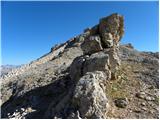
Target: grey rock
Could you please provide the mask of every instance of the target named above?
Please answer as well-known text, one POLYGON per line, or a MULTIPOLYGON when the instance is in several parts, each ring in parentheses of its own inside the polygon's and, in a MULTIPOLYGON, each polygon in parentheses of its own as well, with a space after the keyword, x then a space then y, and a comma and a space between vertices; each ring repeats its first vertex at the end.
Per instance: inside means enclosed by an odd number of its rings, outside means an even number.
POLYGON ((80 117, 85 118, 104 118, 107 116, 105 115, 107 112, 109 107, 108 100, 105 93, 104 89, 101 87, 100 83, 100 81, 102 85, 106 80, 103 73, 99 71, 98 71, 96 72, 87 72, 78 82, 76 86, 76 88, 74 92, 73 101, 74 106, 78 106, 77 107, 80 113, 80 117), (99 81, 101 77, 104 80, 99 81))
POLYGON ((83 69, 83 73, 90 72, 98 71, 102 71, 106 72, 109 78, 110 78, 109 63, 109 58, 108 54, 106 54, 103 52, 97 52, 99 53, 95 53, 90 56, 91 57, 86 58, 86 60, 84 64, 85 67, 83 69))
POLYGON ((108 54, 106 54, 103 52, 97 52, 99 53, 95 53, 90 56, 87 55, 79 57, 76 58, 71 65, 70 70, 70 76, 72 80, 77 80, 85 74, 85 73, 89 72, 100 71, 104 71, 107 75, 109 80, 111 76, 111 73, 109 69, 109 58, 108 54))
POLYGON ((153 97, 149 96, 145 96, 145 100, 150 101, 154 101, 156 99, 153 97))
POLYGON ((99 36, 91 36, 85 40, 82 44, 81 47, 85 55, 86 54, 90 54, 101 51, 103 49, 101 45, 101 41, 99 36))
POLYGON ((115 47, 113 47, 109 49, 106 49, 104 52, 109 55, 109 63, 110 69, 112 76, 111 74, 112 79, 117 79, 116 71, 118 70, 121 63, 121 61, 119 57, 119 47, 117 46, 115 47))
POLYGON ((141 104, 142 106, 146 106, 145 102, 142 102, 141 104))
POLYGON ((117 98, 115 101, 115 105, 120 108, 124 108, 128 105, 128 101, 127 98, 117 98))
POLYGON ((146 95, 146 93, 144 92, 138 92, 137 94, 136 92, 136 97, 139 98, 144 99, 146 95))
POLYGON ((82 56, 75 58, 71 65, 70 70, 70 75, 71 79, 75 81, 79 80, 79 78, 83 76, 83 68, 84 62, 85 62, 87 57, 90 57, 86 55, 87 56, 82 56))
POLYGON ((111 33, 104 33, 104 35, 102 41, 103 45, 102 43, 103 47, 105 47, 109 48, 113 47, 114 41, 114 39, 111 33))

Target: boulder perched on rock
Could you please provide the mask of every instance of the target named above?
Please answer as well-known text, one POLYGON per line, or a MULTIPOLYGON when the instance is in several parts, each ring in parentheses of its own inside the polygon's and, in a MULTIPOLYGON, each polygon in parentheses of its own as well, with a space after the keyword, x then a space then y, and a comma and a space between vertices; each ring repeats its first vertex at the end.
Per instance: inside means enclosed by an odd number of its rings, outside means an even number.
POLYGON ((124 33, 124 28, 123 17, 117 14, 113 14, 107 17, 103 17, 105 18, 100 19, 99 28, 99 32, 102 38, 103 46, 107 48, 110 47, 112 47, 112 42, 114 45, 114 41, 116 43, 118 43, 122 37, 124 33))

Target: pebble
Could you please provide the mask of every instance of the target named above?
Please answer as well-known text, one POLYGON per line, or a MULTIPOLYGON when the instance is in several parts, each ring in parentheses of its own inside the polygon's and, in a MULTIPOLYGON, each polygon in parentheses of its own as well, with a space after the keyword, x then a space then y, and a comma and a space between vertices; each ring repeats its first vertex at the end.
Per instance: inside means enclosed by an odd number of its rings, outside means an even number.
POLYGON ((141 113, 141 110, 137 109, 135 109, 134 112, 139 113, 141 113))
POLYGON ((147 111, 147 108, 145 107, 140 108, 145 111, 147 111))
POLYGON ((23 111, 25 111, 25 109, 23 108, 20 109, 23 111))
POLYGON ((145 93, 143 92, 138 92, 140 93, 136 93, 136 97, 139 98, 144 98, 145 97, 145 93))
POLYGON ((141 105, 144 106, 146 105, 145 102, 142 102, 141 105))
POLYGON ((146 95, 145 100, 151 101, 154 101, 156 99, 154 97, 147 96, 146 95))
POLYGON ((119 98, 115 100, 115 105, 120 108, 124 108, 128 105, 128 101, 127 98, 119 98))

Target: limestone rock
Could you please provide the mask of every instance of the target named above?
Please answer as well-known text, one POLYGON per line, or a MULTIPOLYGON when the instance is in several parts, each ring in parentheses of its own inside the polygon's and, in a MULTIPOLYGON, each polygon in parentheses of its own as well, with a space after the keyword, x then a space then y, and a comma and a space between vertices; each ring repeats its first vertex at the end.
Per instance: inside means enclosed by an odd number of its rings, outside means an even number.
POLYGON ((124 28, 123 17, 117 14, 113 14, 107 17, 105 17, 100 20, 99 27, 99 33, 101 34, 103 45, 104 43, 104 46, 108 48, 109 47, 111 46, 108 46, 108 43, 110 43, 111 36, 112 34, 112 41, 116 43, 118 43, 122 37, 124 33, 124 28))
POLYGON ((117 46, 109 49, 107 49, 104 51, 107 55, 108 53, 109 58, 109 62, 110 70, 112 75, 112 79, 116 79, 117 78, 116 73, 117 69, 118 70, 121 63, 121 61, 119 57, 119 47, 117 46))
POLYGON ((106 54, 103 52, 98 52, 91 55, 91 56, 87 58, 84 64, 85 67, 83 69, 83 73, 90 72, 99 71, 103 71, 107 73, 108 77, 110 77, 110 73, 109 69, 108 65, 109 67, 109 58, 108 54, 106 54))
POLYGON ((114 42, 113 39, 114 39, 111 33, 104 33, 104 37, 102 39, 103 47, 107 47, 106 46, 109 48, 113 47, 114 42), (103 39, 104 39, 104 40, 103 41, 103 39))
POLYGON ((128 101, 127 98, 119 98, 115 100, 115 105, 120 108, 124 108, 128 105, 128 101))
POLYGON ((111 73, 109 69, 109 58, 108 54, 106 54, 103 52, 97 52, 99 53, 95 53, 90 56, 90 57, 87 55, 79 57, 76 58, 71 65, 70 70, 70 76, 72 80, 79 80, 81 76, 82 77, 85 73, 89 72, 100 71, 104 71, 106 74, 109 80, 111 77, 111 73))
POLYGON ((87 56, 82 56, 75 58, 71 65, 70 70, 70 75, 71 79, 75 81, 78 80, 79 80, 79 78, 83 76, 83 65, 87 57, 90 57, 86 55, 87 56))
POLYGON ((107 112, 109 107, 108 100, 107 98, 104 90, 102 86, 101 88, 101 84, 105 82, 106 78, 105 80, 106 77, 103 76, 106 75, 102 72, 98 71, 94 72, 87 72, 78 82, 75 89, 73 99, 73 103, 78 109, 80 113, 80 117, 85 118, 106 118, 106 116, 105 116, 107 112), (103 81, 102 79, 103 77, 103 81))
POLYGON ((90 36, 89 38, 85 40, 81 46, 82 50, 83 50, 84 54, 90 54, 101 51, 102 50, 101 41, 99 36, 90 36))

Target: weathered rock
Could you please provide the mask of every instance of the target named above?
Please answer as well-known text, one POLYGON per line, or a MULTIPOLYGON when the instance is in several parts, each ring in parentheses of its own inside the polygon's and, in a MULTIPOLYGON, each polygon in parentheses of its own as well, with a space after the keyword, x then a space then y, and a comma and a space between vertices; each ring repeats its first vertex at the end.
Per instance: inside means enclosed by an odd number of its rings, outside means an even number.
POLYGON ((135 96, 138 98, 144 99, 146 95, 146 93, 144 92, 138 92, 138 94, 137 92, 135 96))
POLYGON ((90 36, 98 35, 99 33, 99 25, 96 25, 91 28, 86 28, 84 31, 84 33, 89 33, 90 36))
POLYGON ((71 79, 77 81, 75 80, 79 80, 79 78, 83 76, 83 66, 85 61, 87 57, 89 57, 87 54, 86 56, 82 56, 75 58, 71 65, 70 70, 70 75, 71 79))
POLYGON ((106 47, 106 45, 108 49, 109 48, 113 47, 114 42, 113 39, 114 39, 111 33, 104 33, 104 37, 103 38, 101 38, 105 40, 102 40, 103 46, 104 47, 106 47))
MULTIPOLYGON (((73 106, 75 106, 80 113, 80 117, 85 118, 106 118, 106 114, 108 110, 108 100, 106 96, 105 91, 106 81, 110 79, 111 77, 111 73, 108 66, 109 66, 109 61, 108 54, 106 54, 103 52, 98 52, 93 54, 90 56, 82 56, 75 59, 71 65, 70 74, 72 80, 79 80, 76 86, 73 97, 73 103, 72 101, 73 106)), ((75 113, 71 115, 71 116, 75 116, 75 113)))
POLYGON ((90 54, 101 51, 102 50, 101 41, 99 36, 91 36, 85 40, 81 46, 82 50, 83 50, 84 54, 90 54))
POLYGON ((145 100, 150 101, 154 101, 156 99, 154 97, 150 96, 145 96, 145 100))
POLYGON ((108 110, 109 107, 108 100, 107 98, 103 87, 101 87, 101 84, 104 84, 106 80, 107 76, 102 72, 98 71, 94 72, 87 72, 78 82, 75 89, 73 99, 73 103, 76 107, 80 113, 80 117, 85 118, 106 118, 106 114, 108 110))
POLYGON ((82 77, 85 73, 89 72, 100 71, 104 71, 106 74, 109 80, 111 77, 111 73, 109 69, 109 58, 108 54, 106 54, 103 52, 97 52, 99 53, 95 53, 90 56, 90 57, 87 55, 79 57, 76 58, 73 62, 70 68, 70 76, 72 80, 79 80, 81 76, 82 77))
POLYGON ((128 101, 127 98, 119 98, 115 100, 115 105, 120 108, 124 108, 128 105, 128 101))
POLYGON ((104 52, 97 52, 99 53, 95 53, 91 55, 91 56, 87 58, 84 64, 85 67, 83 69, 83 73, 90 72, 98 71, 102 71, 106 72, 109 78, 110 78, 109 62, 109 58, 108 54, 105 54, 104 52))
POLYGON ((122 37, 124 33, 124 28, 123 17, 117 14, 113 14, 109 16, 101 19, 99 25, 99 33, 100 33, 102 38, 103 46, 109 48, 107 47, 111 47, 111 45, 109 44, 112 38, 113 43, 116 42, 114 43, 118 43, 122 37))
POLYGON ((109 59, 109 63, 110 69, 112 76, 111 74, 112 79, 116 79, 117 77, 116 72, 119 68, 121 61, 119 58, 119 46, 117 46, 109 49, 105 49, 105 51, 104 51, 107 55, 108 53, 109 59))

